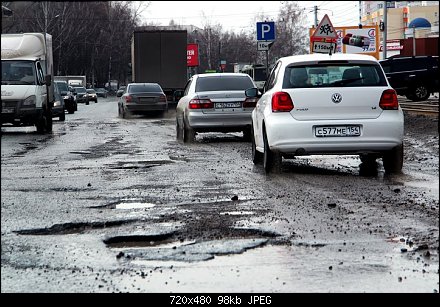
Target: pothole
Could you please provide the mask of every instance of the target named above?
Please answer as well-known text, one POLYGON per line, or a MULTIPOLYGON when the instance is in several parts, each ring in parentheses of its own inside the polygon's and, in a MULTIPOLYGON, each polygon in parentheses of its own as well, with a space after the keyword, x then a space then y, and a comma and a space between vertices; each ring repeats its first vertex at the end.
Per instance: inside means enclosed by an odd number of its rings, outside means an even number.
POLYGON ((114 164, 110 164, 109 167, 111 169, 132 170, 133 169, 139 170, 140 169, 147 169, 153 167, 169 164, 174 162, 170 160, 154 160, 150 161, 140 161, 118 162, 114 164))
POLYGON ((231 211, 229 212, 221 212, 220 215, 251 215, 255 214, 255 212, 249 211, 231 211))
POLYGON ((22 235, 63 235, 70 234, 83 233, 90 230, 97 229, 103 229, 112 227, 116 227, 127 224, 134 223, 139 221, 139 219, 134 220, 121 220, 101 222, 90 222, 70 223, 56 224, 48 228, 27 229, 23 230, 13 231, 16 233, 22 235))
POLYGON ((103 241, 108 247, 115 248, 140 247, 152 247, 156 246, 169 244, 174 241, 173 236, 176 234, 173 232, 169 233, 150 235, 137 235, 117 236, 104 239, 103 241))

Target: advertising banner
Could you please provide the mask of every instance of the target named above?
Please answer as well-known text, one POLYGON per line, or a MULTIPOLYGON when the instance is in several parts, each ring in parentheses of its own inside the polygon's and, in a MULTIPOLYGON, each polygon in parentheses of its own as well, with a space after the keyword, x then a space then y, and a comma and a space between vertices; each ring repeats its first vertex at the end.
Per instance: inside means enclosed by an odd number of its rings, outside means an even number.
POLYGON ((199 44, 187 44, 187 65, 188 67, 192 67, 199 66, 198 46, 198 45, 199 44))
MULTIPOLYGON (((364 54, 373 56, 377 59, 379 59, 379 33, 377 24, 370 26, 364 26, 360 30, 358 26, 342 27, 334 27, 338 37, 336 49, 336 53, 349 53, 364 54)), ((315 31, 314 27, 309 29, 309 34, 312 35, 315 31)), ((313 49, 312 41, 310 47, 311 53, 313 49)))

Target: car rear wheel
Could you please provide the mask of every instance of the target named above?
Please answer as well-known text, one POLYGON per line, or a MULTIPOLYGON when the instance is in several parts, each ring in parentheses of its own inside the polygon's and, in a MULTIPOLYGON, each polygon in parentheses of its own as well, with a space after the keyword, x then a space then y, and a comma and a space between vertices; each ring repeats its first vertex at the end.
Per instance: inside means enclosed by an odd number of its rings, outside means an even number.
POLYGON ((406 97, 414 101, 423 101, 428 99, 430 95, 428 88, 423 84, 421 83, 419 84, 417 84, 413 89, 412 87, 411 93, 406 97))
POLYGON ((279 173, 281 172, 281 168, 282 158, 280 154, 276 152, 271 151, 269 147, 267 138, 266 133, 264 130, 263 137, 264 144, 263 165, 264 169, 266 173, 279 173))
POLYGON ((181 126, 180 127, 179 122, 177 118, 176 119, 176 139, 179 140, 183 140, 183 130, 181 126))
POLYGON ((382 159, 385 172, 390 173, 400 173, 402 169, 403 165, 403 158, 404 160, 403 154, 404 150, 403 149, 403 145, 399 145, 384 154, 382 159))
POLYGON ((195 132, 192 128, 187 126, 184 120, 183 123, 183 142, 185 143, 189 143, 194 141, 195 139, 195 132))
POLYGON ((257 152, 255 140, 253 129, 252 127, 251 129, 251 133, 250 138, 251 136, 252 152, 252 160, 254 164, 258 164, 262 162, 263 160, 263 156, 258 150, 257 152))

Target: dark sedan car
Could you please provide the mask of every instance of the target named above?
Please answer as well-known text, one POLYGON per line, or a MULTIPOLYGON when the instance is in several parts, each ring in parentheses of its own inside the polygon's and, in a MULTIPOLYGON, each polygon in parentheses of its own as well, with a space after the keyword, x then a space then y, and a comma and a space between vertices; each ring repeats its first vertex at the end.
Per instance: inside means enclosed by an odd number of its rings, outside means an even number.
POLYGON ((95 88, 96 93, 97 97, 100 97, 107 98, 108 94, 108 91, 103 88, 95 88))
POLYGON ((120 92, 116 95, 119 97, 118 106, 118 110, 119 116, 125 118, 131 114, 145 114, 153 112, 158 112, 165 113, 168 109, 168 102, 165 94, 159 84, 155 83, 130 83, 123 92, 120 92))
POLYGON ((73 87, 73 92, 76 98, 76 102, 79 103, 84 103, 87 105, 89 104, 89 100, 86 88, 82 87, 73 87))
POLYGON ((61 96, 63 97, 65 108, 68 112, 69 114, 73 114, 77 109, 77 103, 75 99, 74 95, 71 91, 66 81, 55 81, 55 85, 56 85, 59 91, 61 96))

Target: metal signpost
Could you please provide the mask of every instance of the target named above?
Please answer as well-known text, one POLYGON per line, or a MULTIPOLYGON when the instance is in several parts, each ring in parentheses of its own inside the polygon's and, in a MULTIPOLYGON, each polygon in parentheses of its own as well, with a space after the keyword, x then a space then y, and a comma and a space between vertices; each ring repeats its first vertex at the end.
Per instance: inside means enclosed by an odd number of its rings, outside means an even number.
POLYGON ((275 32, 276 34, 275 26, 275 22, 257 22, 257 50, 260 51, 265 51, 266 55, 266 75, 268 75, 268 51, 272 45, 275 39, 275 32))

